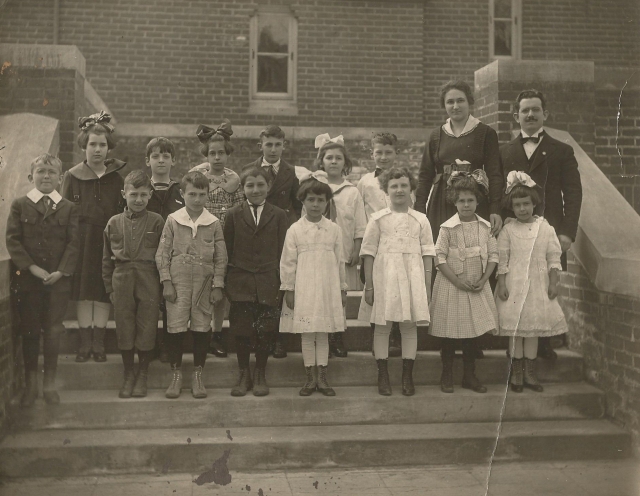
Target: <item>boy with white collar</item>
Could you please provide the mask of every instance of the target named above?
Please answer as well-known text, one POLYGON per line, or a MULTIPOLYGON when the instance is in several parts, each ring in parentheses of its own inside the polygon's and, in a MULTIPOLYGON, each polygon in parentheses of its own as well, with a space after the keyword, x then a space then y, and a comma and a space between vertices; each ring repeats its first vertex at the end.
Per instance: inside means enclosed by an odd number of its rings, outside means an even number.
POLYGON ((17 296, 17 302, 23 346, 26 388, 21 401, 22 407, 31 407, 38 395, 37 376, 40 333, 44 332, 44 368, 43 397, 48 404, 58 404, 60 400, 55 385, 60 333, 64 330, 63 322, 71 292, 71 274, 75 271, 78 254, 78 211, 73 203, 61 197, 57 190, 62 172, 62 165, 60 159, 48 154, 43 154, 32 161, 29 179, 36 186, 25 196, 16 199, 12 203, 6 229, 6 245, 12 261, 16 268, 12 282, 12 289, 17 296))

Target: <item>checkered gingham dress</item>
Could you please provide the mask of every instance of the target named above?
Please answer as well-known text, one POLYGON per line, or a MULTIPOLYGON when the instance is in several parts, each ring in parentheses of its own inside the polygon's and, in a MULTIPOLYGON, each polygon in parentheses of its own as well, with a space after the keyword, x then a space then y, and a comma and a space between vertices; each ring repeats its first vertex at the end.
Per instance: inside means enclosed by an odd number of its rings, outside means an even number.
MULTIPOLYGON (((496 329, 498 320, 497 311, 488 281, 480 293, 468 292, 456 288, 439 270, 435 280, 430 310, 432 319, 429 333, 433 336, 459 339, 476 337, 496 329)), ((477 247, 479 243, 479 221, 465 222, 452 229, 441 227, 436 244, 436 264, 441 264, 446 262, 449 250, 453 229, 463 229, 466 248, 477 247)), ((467 282, 476 283, 484 273, 480 256, 466 258, 463 262, 463 276, 467 282)), ((497 243, 495 237, 490 237, 487 246, 488 262, 498 262, 497 243)))

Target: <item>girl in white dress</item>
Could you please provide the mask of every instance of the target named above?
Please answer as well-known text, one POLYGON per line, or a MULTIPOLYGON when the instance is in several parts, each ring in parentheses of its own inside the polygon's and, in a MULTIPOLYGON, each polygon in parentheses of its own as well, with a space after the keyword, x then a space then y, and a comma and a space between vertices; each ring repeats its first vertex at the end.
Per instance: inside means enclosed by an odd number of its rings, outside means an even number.
POLYGON ((328 333, 344 332, 344 312, 343 307, 346 302, 346 289, 341 229, 323 215, 332 196, 326 172, 316 170, 300 182, 298 197, 303 204, 306 214, 287 230, 280 266, 281 290, 285 291, 285 295, 280 325, 280 333, 301 333, 301 345, 306 374, 306 383, 300 391, 301 396, 310 396, 316 389, 326 396, 335 396, 335 391, 328 385, 327 370, 329 350, 328 333))
POLYGON ((510 355, 512 359, 511 387, 514 392, 522 392, 524 386, 538 392, 544 391, 537 378, 536 364, 538 337, 547 337, 568 332, 566 320, 557 299, 558 273, 561 269, 560 259, 562 250, 554 228, 543 218, 533 214, 534 208, 541 201, 536 183, 524 172, 512 171, 508 174, 504 205, 514 212, 516 220, 505 224, 498 238, 499 261, 496 300, 500 324, 499 335, 510 336, 510 355))
POLYGON ((498 262, 497 242, 491 233, 491 224, 475 213, 479 203, 488 196, 488 178, 482 169, 471 172, 453 171, 447 182, 447 200, 456 207, 457 213, 441 225, 436 245, 436 259, 437 275, 435 279, 431 304, 432 323, 428 332, 432 335, 442 338, 442 363, 441 390, 446 393, 453 393, 453 364, 456 344, 460 342, 463 352, 464 373, 461 387, 480 393, 488 391, 475 376, 476 337, 497 329, 498 321, 497 311, 488 281, 498 262))
MULTIPOLYGON (((352 164, 344 145, 344 141, 341 135, 331 139, 328 133, 316 137, 315 144, 319 151, 314 165, 327 173, 328 182, 333 194, 326 215, 342 229, 342 239, 343 257, 347 284, 349 290, 361 290, 361 284, 357 268, 362 240, 367 225, 367 221, 363 199, 357 188, 346 178, 351 172, 352 164)), ((343 343, 341 332, 329 335, 330 356, 347 357, 347 351, 343 343)))
POLYGON ((378 393, 387 396, 392 394, 388 373, 389 336, 392 322, 398 322, 400 327, 403 359, 402 393, 408 397, 415 393, 412 376, 412 372, 417 350, 417 324, 428 325, 430 320, 429 308, 430 286, 432 263, 435 252, 430 225, 425 215, 410 208, 411 202, 411 192, 416 188, 416 181, 407 168, 393 167, 379 176, 381 187, 390 197, 390 207, 372 214, 365 233, 360 254, 364 259, 365 287, 358 318, 375 324, 374 348, 378 371, 378 393))

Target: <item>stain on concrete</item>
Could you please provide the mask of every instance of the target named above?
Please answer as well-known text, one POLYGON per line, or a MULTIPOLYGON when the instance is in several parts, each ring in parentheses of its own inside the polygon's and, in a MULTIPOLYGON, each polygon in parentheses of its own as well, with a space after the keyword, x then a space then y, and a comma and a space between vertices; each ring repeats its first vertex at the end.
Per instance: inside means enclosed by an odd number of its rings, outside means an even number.
POLYGON ((232 441, 233 441, 233 437, 231 435, 230 430, 226 430, 227 438, 232 441))
POLYGON ((213 483, 224 486, 232 482, 232 477, 229 471, 227 464, 231 451, 232 450, 225 450, 224 454, 214 462, 210 470, 206 471, 196 478, 194 482, 198 485, 201 486, 207 483, 213 483))

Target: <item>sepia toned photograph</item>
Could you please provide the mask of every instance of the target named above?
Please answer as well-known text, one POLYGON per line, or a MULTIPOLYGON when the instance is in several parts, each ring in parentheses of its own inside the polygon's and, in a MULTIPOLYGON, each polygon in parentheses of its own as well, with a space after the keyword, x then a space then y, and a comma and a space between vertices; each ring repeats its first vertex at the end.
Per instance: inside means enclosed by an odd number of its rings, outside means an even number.
POLYGON ((640 496, 640 1, 629 0, 0 0, 0 496, 291 496, 314 495, 351 496, 640 496))

